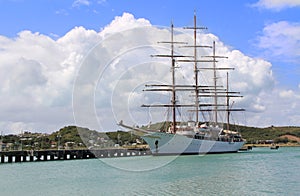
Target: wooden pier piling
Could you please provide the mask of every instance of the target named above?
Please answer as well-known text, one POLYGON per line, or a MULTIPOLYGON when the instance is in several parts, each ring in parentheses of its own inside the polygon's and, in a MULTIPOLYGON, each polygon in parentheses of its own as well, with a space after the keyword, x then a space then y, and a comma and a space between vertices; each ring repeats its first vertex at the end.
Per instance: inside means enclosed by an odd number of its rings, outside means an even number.
POLYGON ((118 148, 120 149, 97 149, 89 150, 85 149, 81 150, 55 150, 23 151, 0 151, 0 163, 17 163, 26 162, 43 161, 66 160, 82 159, 105 158, 121 157, 136 156, 142 156, 151 155, 151 151, 147 149, 124 149, 118 148))

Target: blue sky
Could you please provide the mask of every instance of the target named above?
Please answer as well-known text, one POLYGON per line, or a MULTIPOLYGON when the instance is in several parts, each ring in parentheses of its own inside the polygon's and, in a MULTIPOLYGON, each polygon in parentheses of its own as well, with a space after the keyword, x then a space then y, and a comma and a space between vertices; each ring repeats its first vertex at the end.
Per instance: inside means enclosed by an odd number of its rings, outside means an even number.
POLYGON ((45 0, 41 1, 29 0, 0 0, 1 34, 7 36, 12 37, 22 30, 30 30, 34 32, 39 32, 43 34, 54 34, 62 36, 75 26, 83 26, 89 29, 93 29, 98 30, 111 22, 115 16, 120 16, 124 12, 132 13, 137 18, 146 18, 154 25, 168 26, 172 19, 177 26, 184 26, 192 22, 192 15, 194 10, 197 10, 198 20, 204 25, 209 26, 210 30, 222 38, 227 39, 234 45, 249 45, 244 43, 238 44, 245 40, 251 40, 256 33, 259 33, 265 24, 282 20, 292 21, 296 22, 299 15, 299 10, 297 7, 292 9, 285 9, 281 11, 265 10, 253 7, 257 0, 240 1, 232 0, 219 1, 217 0, 203 0, 174 1, 170 0, 160 1, 155 0, 151 1, 131 0, 124 1, 112 0, 98 0, 90 1, 84 0, 80 1, 68 0, 63 1, 57 0, 45 0))
POLYGON ((168 26, 172 19, 177 26, 184 26, 192 22, 192 15, 194 10, 197 10, 198 20, 205 25, 209 26, 210 31, 215 33, 222 38, 226 38, 236 45, 248 45, 246 44, 237 44, 244 40, 249 40, 264 27, 265 24, 281 20, 293 21, 297 22, 298 13, 299 9, 286 9, 279 12, 277 11, 257 9, 252 6, 258 0, 245 1, 227 0, 223 1, 213 0, 203 0, 199 1, 193 0, 175 2, 171 0, 159 1, 154 0, 152 1, 130 0, 124 1, 113 0, 91 1, 84 0, 80 1, 68 0, 63 1, 57 0, 46 0, 42 1, 28 0, 1 0, 1 11, 0 15, 3 20, 1 20, 1 34, 9 37, 14 36, 22 30, 28 29, 32 31, 47 34, 53 33, 62 36, 75 26, 83 26, 89 29, 93 29, 98 30, 108 24, 113 20, 115 16, 122 15, 123 11, 131 13, 137 18, 146 18, 154 25, 168 26))
MULTIPOLYGON (((276 68, 280 72, 282 68, 276 65, 281 61, 264 55, 264 51, 257 47, 257 36, 262 34, 263 28, 268 24, 280 21, 299 22, 299 3, 290 8, 267 9, 263 7, 254 6, 259 0, 238 1, 234 0, 197 0, 180 1, 166 0, 162 1, 154 0, 150 1, 132 0, 121 1, 117 0, 45 0, 41 1, 29 0, 0 0, 0 16, 2 19, 0 22, 1 27, 0 34, 9 37, 16 37, 19 32, 25 30, 29 30, 33 32, 38 32, 56 38, 64 35, 76 26, 81 26, 98 31, 106 26, 113 20, 115 16, 119 16, 126 12, 133 14, 137 18, 144 18, 150 21, 152 25, 169 26, 171 20, 173 20, 175 25, 180 27, 192 24, 192 19, 193 11, 197 10, 198 24, 209 27, 209 31, 220 37, 222 41, 234 48, 241 50, 246 54, 252 56, 261 56, 275 62, 276 68)), ((283 84, 289 85, 298 81, 285 81, 286 77, 281 80, 283 84)), ((290 67, 295 73, 295 64, 286 63, 290 67)))
POLYGON ((0 122, 0 130, 12 130, 29 129, 50 131, 66 124, 72 124, 71 109, 71 92, 74 79, 83 55, 108 32, 114 32, 118 29, 130 28, 135 25, 169 26, 172 20, 176 27, 193 26, 193 15, 195 10, 197 14, 198 25, 209 27, 206 33, 214 34, 225 46, 228 50, 240 52, 241 64, 246 61, 254 64, 253 68, 249 65, 248 76, 269 78, 260 83, 252 79, 248 81, 248 85, 253 84, 253 90, 248 96, 253 102, 250 108, 249 125, 257 126, 280 125, 300 125, 300 60, 300 0, 188 0, 184 1, 164 0, 153 0, 149 1, 141 0, 45 0, 41 1, 33 0, 0 0, 0 70, 2 78, 1 90, 2 102, 9 101, 6 105, 0 108, 1 117, 0 122), (28 111, 29 106, 22 104, 22 100, 33 101, 30 111, 23 115, 23 111, 28 111), (18 89, 28 89, 34 89, 34 95, 26 92, 18 94, 18 89), (67 111, 68 117, 54 117, 56 113, 62 113, 67 111), (37 115, 41 110, 50 115, 37 115), (281 117, 274 114, 278 111, 282 111, 281 117), (54 99, 45 99, 46 94, 54 99), (60 75, 62 79, 57 79, 55 74, 60 75), (23 79, 24 74, 31 75, 23 79), (17 112, 21 115, 11 115, 17 112), (20 75, 23 80, 18 81, 20 75))

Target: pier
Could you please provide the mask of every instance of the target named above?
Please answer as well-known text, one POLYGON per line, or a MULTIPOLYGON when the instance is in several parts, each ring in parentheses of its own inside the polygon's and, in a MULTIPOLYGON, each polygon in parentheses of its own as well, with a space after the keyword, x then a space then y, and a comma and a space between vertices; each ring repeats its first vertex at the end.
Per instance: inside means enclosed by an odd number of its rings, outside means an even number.
POLYGON ((147 149, 141 148, 139 149, 96 149, 90 150, 86 149, 76 150, 44 150, 32 151, 34 150, 26 151, 0 151, 0 163, 14 163, 26 162, 49 161, 67 160, 82 159, 105 158, 123 157, 136 156, 142 156, 151 155, 151 151, 147 149))

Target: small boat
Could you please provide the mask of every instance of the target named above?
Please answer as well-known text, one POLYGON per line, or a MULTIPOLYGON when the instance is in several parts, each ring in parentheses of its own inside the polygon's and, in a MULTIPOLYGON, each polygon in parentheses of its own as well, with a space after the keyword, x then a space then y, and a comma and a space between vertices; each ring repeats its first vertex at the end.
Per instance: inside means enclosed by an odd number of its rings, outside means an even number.
POLYGON ((278 150, 279 148, 279 146, 278 145, 272 144, 270 147, 270 149, 274 150, 278 150))

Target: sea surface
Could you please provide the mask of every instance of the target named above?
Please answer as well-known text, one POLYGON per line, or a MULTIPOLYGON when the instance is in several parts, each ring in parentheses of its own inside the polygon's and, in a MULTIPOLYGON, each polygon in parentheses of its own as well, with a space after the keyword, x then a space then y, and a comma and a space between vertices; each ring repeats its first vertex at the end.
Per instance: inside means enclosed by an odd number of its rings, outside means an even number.
POLYGON ((132 157, 101 159, 58 161, 23 163, 10 163, 0 164, 0 195, 95 195, 273 195, 300 195, 300 147, 283 147, 278 150, 272 150, 268 148, 255 148, 251 151, 231 154, 198 155, 188 156, 154 156, 132 157))

